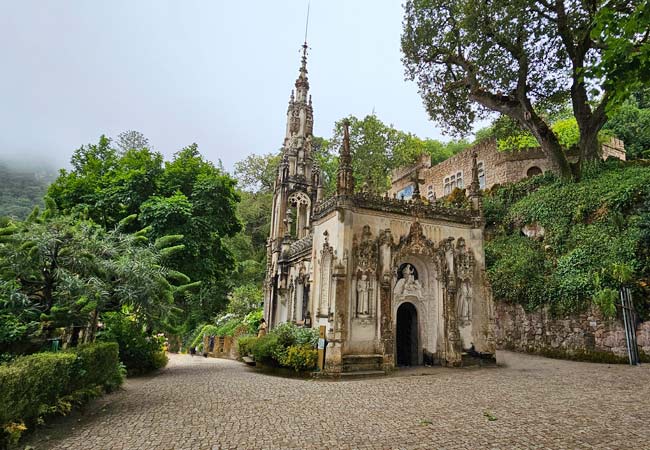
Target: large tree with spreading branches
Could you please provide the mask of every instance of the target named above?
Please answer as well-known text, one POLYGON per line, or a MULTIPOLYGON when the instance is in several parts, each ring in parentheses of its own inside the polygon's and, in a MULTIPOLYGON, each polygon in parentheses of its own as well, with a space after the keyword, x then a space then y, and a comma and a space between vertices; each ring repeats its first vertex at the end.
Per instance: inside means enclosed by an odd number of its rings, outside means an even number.
MULTIPOLYGON (((402 42, 403 60, 408 78, 417 82, 430 117, 460 135, 470 132, 474 121, 496 112, 509 117, 534 136, 547 156, 565 178, 571 177, 572 170, 558 138, 549 125, 549 114, 570 103, 581 134, 577 145, 580 155, 576 167, 578 171, 583 161, 596 159, 599 153, 598 132, 607 120, 607 112, 621 96, 615 91, 622 85, 611 82, 611 76, 621 76, 614 70, 597 70, 608 58, 608 39, 613 42, 606 20, 639 10, 643 0, 410 0, 406 3, 402 42), (614 10, 617 14, 603 14, 614 10)), ((647 32, 639 28, 636 32, 615 34, 621 47, 620 39, 647 41, 647 32)), ((634 71, 641 70, 642 65, 627 65, 626 79, 634 79, 634 71)))

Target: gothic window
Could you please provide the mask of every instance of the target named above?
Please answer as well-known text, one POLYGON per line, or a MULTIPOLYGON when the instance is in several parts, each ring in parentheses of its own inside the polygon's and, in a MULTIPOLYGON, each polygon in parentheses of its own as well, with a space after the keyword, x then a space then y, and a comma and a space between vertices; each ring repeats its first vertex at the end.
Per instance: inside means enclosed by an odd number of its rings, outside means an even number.
POLYGON ((443 194, 446 195, 450 194, 457 186, 460 190, 464 188, 463 176, 463 172, 460 171, 456 173, 444 178, 443 190, 443 194))
POLYGON ((433 201, 435 197, 435 194, 433 190, 433 185, 428 185, 427 192, 427 198, 429 201, 433 201))
POLYGON ((485 182, 486 184, 485 172, 484 163, 485 162, 481 161, 477 163, 478 169, 478 176, 480 189, 485 189, 485 182))
POLYGON ((288 214, 290 222, 290 229, 291 235, 299 239, 307 235, 309 231, 310 211, 310 198, 303 192, 296 192, 289 197, 289 207, 288 214))

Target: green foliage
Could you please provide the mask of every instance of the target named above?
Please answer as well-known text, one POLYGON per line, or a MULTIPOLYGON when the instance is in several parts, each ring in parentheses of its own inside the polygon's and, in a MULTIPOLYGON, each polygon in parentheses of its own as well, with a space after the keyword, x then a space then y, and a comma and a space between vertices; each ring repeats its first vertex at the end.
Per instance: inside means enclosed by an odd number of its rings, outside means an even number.
POLYGON ((343 130, 343 123, 346 119, 350 124, 350 145, 353 156, 353 168, 357 189, 361 189, 366 183, 371 191, 383 194, 390 186, 390 176, 391 170, 415 163, 424 155, 429 156, 434 164, 442 161, 468 147, 469 143, 463 140, 444 143, 429 139, 421 139, 414 135, 398 130, 391 125, 387 125, 374 115, 369 115, 361 119, 353 116, 340 120, 335 124, 334 135, 329 147, 325 150, 321 150, 319 161, 324 170, 332 170, 324 176, 329 182, 326 190, 328 194, 334 191, 338 161, 335 155, 342 144, 343 130))
POLYGON ((235 288, 231 294, 226 312, 242 317, 259 308, 263 300, 263 293, 261 287, 251 284, 246 284, 235 288))
POLYGON ((75 378, 72 380, 76 390, 82 389, 88 386, 101 386, 108 391, 113 391, 122 384, 124 376, 119 357, 119 345, 114 342, 99 342, 91 344, 83 344, 71 351, 77 356, 77 366, 75 369, 75 378))
POLYGON ((269 333, 260 337, 246 337, 238 339, 240 355, 252 354, 255 360, 267 365, 290 367, 297 371, 314 369, 316 363, 317 353, 315 349, 318 339, 318 330, 310 328, 301 328, 288 322, 277 326, 269 333))
POLYGON ((617 109, 609 114, 609 118, 604 127, 607 131, 614 135, 623 141, 626 149, 626 156, 628 160, 643 158, 650 159, 650 105, 642 105, 640 101, 635 97, 631 97, 617 109))
MULTIPOLYGON (((406 2, 402 42, 403 60, 409 78, 417 81, 426 108, 432 119, 461 135, 469 133, 476 118, 486 118, 492 112, 507 115, 516 124, 532 134, 565 179, 571 177, 571 169, 562 148, 562 139, 575 140, 575 128, 564 126, 560 130, 551 130, 546 112, 562 109, 570 101, 573 116, 579 123, 578 148, 582 159, 593 160, 597 158, 597 134, 606 120, 606 106, 617 102, 617 91, 627 91, 619 80, 638 87, 637 77, 648 78, 638 65, 629 64, 631 59, 641 63, 647 59, 646 42, 641 48, 633 46, 633 41, 644 39, 646 17, 640 12, 647 8, 647 0, 631 0, 620 11, 635 12, 624 33, 616 20, 626 14, 619 11, 618 3, 599 1, 592 4, 560 2, 559 3, 538 2, 533 0, 496 0, 487 3, 475 0, 411 0, 406 2), (621 43, 614 53, 599 40, 611 38, 612 45, 621 43), (603 65, 613 70, 595 70, 603 65), (606 62, 617 61, 609 67, 606 62)), ((512 145, 524 145, 516 138, 512 145)))
POLYGON ((531 310, 547 302, 547 281, 550 269, 545 257, 544 251, 539 243, 522 236, 501 236, 488 243, 485 248, 486 254, 486 264, 488 268, 488 277, 491 283, 495 298, 502 301, 521 304, 527 309, 531 310))
POLYGON ((594 67, 590 67, 587 72, 590 76, 603 79, 605 89, 612 93, 613 105, 624 101, 638 86, 647 86, 650 81, 650 43, 647 37, 647 31, 650 27, 650 2, 646 0, 640 0, 632 1, 621 1, 607 2, 598 10, 593 22, 593 27, 590 37, 597 41, 603 50, 594 67))
POLYGON ((279 365, 278 356, 282 356, 287 349, 279 342, 279 337, 275 334, 270 333, 254 339, 256 340, 250 344, 250 351, 253 355, 256 361, 270 365, 279 365))
POLYGON ((0 445, 17 440, 25 429, 41 421, 44 416, 51 414, 68 414, 73 405, 82 403, 106 390, 112 390, 119 386, 123 379, 120 369, 117 346, 113 344, 93 344, 70 351, 55 353, 39 353, 18 358, 9 363, 0 365, 0 445))
POLYGON ((256 342, 257 338, 256 336, 242 336, 237 339, 238 351, 241 357, 246 356, 252 354, 252 345, 256 342))
POLYGON ((648 252, 644 251, 645 208, 650 198, 650 171, 642 164, 611 162, 594 166, 585 171, 583 179, 577 183, 538 177, 492 190, 485 199, 487 221, 495 237, 486 244, 486 262, 488 266, 488 275, 497 299, 521 304, 530 309, 546 303, 558 312, 582 311, 592 300, 608 317, 615 313, 614 305, 618 288, 623 284, 631 285, 636 293, 637 308, 644 317, 648 308, 643 291, 649 275, 648 252), (544 228, 544 235, 536 240, 522 236, 520 230, 525 224, 535 224, 544 228))
POLYGON ((143 324, 138 322, 135 316, 119 313, 109 313, 104 315, 105 330, 99 333, 98 340, 105 342, 116 342, 119 346, 119 359, 126 367, 128 375, 140 375, 166 366, 167 359, 163 349, 163 343, 164 339, 151 333, 147 333, 143 324))
POLYGON ((146 238, 155 243, 166 267, 189 277, 195 284, 190 286, 186 279, 174 278, 186 285, 174 291, 175 315, 168 317, 167 327, 189 330, 215 316, 225 305, 235 263, 231 252, 223 240, 241 229, 235 213, 239 198, 235 190, 235 180, 203 158, 194 144, 176 153, 172 161, 164 162, 161 155, 148 149, 146 138, 137 133, 130 132, 120 136, 118 143, 122 150, 116 150, 109 138, 102 136, 98 143, 81 147, 72 156, 72 171, 61 171, 59 178, 50 187, 48 194, 64 213, 74 213, 90 219, 108 231, 116 227, 122 232, 138 232, 136 243, 144 243, 146 238))
POLYGON ((313 370, 316 368, 318 356, 318 351, 310 345, 300 345, 298 346, 290 346, 287 351, 281 363, 283 366, 293 368, 296 372, 301 371, 313 370))
POLYGON ((4 235, 8 238, 0 247, 0 316, 5 317, 0 328, 0 353, 28 353, 38 350, 47 339, 57 335, 56 328, 88 327, 87 340, 92 341, 102 313, 127 308, 149 324, 161 326, 170 313, 175 289, 166 279, 166 269, 163 264, 161 251, 133 236, 124 234, 116 230, 105 231, 94 223, 65 216, 52 215, 48 218, 13 224, 3 230, 14 230, 4 235))

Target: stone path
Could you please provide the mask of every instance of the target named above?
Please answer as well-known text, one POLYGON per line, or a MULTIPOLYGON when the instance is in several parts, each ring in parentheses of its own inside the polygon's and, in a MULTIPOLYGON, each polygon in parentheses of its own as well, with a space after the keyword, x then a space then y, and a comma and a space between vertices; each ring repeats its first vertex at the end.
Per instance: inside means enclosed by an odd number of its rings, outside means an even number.
POLYGON ((581 449, 586 448, 635 449, 650 448, 650 365, 634 367, 559 361, 500 351, 498 360, 506 366, 497 368, 451 369, 437 368, 402 371, 401 376, 338 382, 279 378, 255 372, 239 362, 171 354, 169 367, 154 377, 129 380, 123 390, 107 396, 89 406, 84 414, 63 419, 50 428, 39 430, 27 443, 37 449, 348 449, 581 449))

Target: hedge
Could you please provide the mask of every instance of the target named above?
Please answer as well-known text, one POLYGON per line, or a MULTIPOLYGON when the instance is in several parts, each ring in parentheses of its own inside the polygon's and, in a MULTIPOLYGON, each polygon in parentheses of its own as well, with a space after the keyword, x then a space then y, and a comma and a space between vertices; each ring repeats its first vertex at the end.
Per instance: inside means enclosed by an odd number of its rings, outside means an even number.
POLYGON ((67 414, 75 403, 81 403, 105 391, 113 390, 121 384, 123 376, 118 357, 118 346, 114 343, 98 343, 83 346, 73 350, 55 353, 39 353, 21 357, 9 363, 0 365, 0 449, 11 441, 16 441, 27 427, 39 422, 44 416, 57 413, 67 414))

